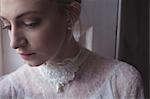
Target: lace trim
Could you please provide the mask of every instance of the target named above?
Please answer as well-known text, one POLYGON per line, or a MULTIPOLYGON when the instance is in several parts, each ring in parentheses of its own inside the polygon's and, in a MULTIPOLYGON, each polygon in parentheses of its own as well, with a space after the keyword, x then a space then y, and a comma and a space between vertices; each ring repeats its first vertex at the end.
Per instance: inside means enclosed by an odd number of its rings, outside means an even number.
POLYGON ((63 87, 67 84, 75 79, 76 75, 76 74, 78 71, 80 67, 80 66, 83 62, 87 56, 87 53, 84 52, 86 52, 84 48, 82 48, 77 55, 78 56, 76 56, 73 58, 69 58, 65 59, 62 63, 52 64, 45 65, 45 64, 42 65, 38 67, 38 70, 44 79, 55 86, 58 93, 59 92, 63 92, 63 87))

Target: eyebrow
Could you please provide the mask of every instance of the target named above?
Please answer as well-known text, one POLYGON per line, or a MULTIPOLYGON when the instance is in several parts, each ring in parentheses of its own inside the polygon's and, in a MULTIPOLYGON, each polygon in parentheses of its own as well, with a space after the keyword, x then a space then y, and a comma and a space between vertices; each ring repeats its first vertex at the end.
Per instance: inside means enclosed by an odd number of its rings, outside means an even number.
POLYGON ((6 21, 7 23, 7 19, 4 18, 0 16, 0 22, 2 22, 2 23, 6 21))
POLYGON ((1 16, 0 15, 0 19, 1 21, 6 20, 6 19, 1 16))
POLYGON ((42 12, 36 11, 31 11, 23 13, 16 17, 16 19, 18 19, 26 15, 31 14, 38 14, 42 12))
MULTIPOLYGON (((42 12, 39 11, 30 11, 23 13, 17 16, 15 19, 18 19, 26 15, 31 14, 38 14, 42 12)), ((0 20, 6 20, 7 22, 7 19, 1 16, 0 15, 0 20)))

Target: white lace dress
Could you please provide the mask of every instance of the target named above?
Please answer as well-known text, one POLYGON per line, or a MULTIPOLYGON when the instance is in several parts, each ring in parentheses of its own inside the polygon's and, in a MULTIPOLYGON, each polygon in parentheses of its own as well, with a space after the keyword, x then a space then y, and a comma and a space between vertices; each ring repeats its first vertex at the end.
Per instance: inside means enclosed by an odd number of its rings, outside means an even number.
POLYGON ((48 66, 46 65, 42 65, 38 67, 31 67, 26 64, 22 66, 17 70, 8 75, 4 76, 0 78, 0 99, 144 99, 142 81, 139 73, 136 69, 129 65, 123 62, 112 60, 106 59, 99 56, 85 49, 81 51, 81 52, 76 59, 70 59, 65 60, 59 67, 60 64, 56 64, 59 65, 57 67, 52 65, 48 66), (65 67, 60 67, 63 65, 65 67))

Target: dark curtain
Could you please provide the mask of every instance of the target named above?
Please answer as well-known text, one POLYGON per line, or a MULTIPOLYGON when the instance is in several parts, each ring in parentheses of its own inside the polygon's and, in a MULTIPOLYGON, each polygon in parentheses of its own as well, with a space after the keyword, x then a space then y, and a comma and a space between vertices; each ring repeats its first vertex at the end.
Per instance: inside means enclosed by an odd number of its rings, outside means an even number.
POLYGON ((139 72, 141 73, 143 80, 145 94, 145 98, 150 98, 149 93, 149 54, 149 0, 122 0, 122 5, 121 24, 120 41, 119 56, 119 60, 121 60, 127 62, 132 65, 136 67, 139 72))

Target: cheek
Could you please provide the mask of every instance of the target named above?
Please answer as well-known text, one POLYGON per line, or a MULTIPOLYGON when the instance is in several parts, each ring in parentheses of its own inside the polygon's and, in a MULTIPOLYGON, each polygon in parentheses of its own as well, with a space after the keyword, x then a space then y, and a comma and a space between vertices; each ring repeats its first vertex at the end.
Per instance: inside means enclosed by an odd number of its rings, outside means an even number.
POLYGON ((32 34, 28 37, 30 37, 29 40, 30 40, 29 42, 32 48, 35 49, 39 50, 42 49, 55 50, 58 46, 63 40, 65 35, 63 32, 59 32, 55 29, 40 29, 40 30, 32 32, 33 33, 29 33, 32 34))
POLYGON ((36 49, 40 49, 44 48, 50 50, 57 50, 57 49, 60 45, 60 44, 64 39, 66 35, 65 21, 64 23, 61 19, 60 21, 61 18, 56 18, 58 19, 44 21, 40 27, 36 29, 32 30, 32 32, 30 31, 32 33, 28 33, 31 35, 29 36, 31 47, 32 47, 36 49))

